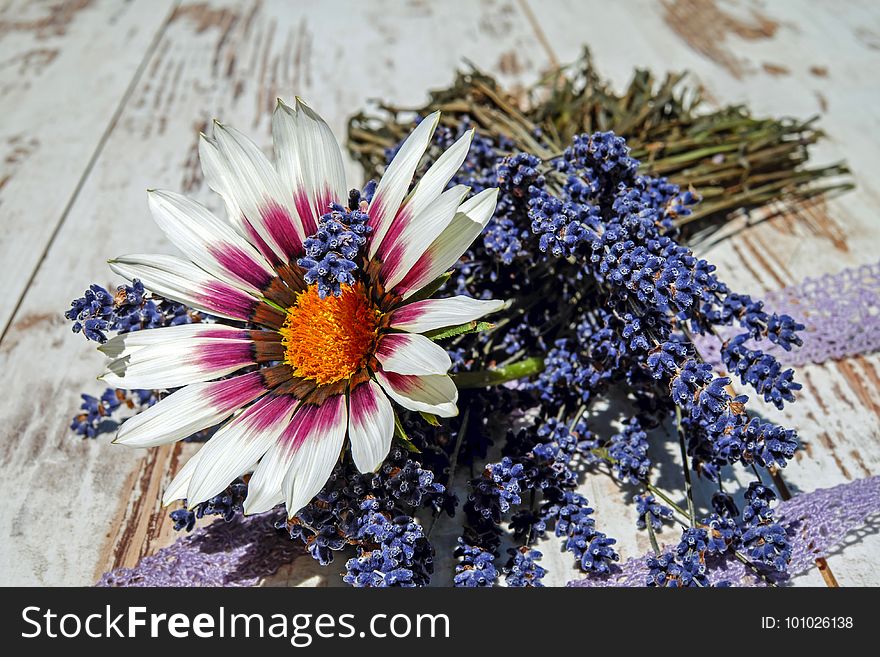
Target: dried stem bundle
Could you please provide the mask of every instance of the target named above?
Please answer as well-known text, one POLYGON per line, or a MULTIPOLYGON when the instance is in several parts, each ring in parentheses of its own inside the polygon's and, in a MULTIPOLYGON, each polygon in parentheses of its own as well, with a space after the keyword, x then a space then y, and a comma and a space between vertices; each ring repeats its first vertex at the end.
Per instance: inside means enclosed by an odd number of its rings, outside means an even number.
POLYGON ((626 139, 645 174, 665 176, 683 188, 692 187, 703 197, 703 202, 692 214, 678 219, 680 227, 690 223, 687 234, 697 227, 718 226, 735 210, 747 211, 779 201, 798 201, 824 194, 843 192, 853 187, 845 162, 816 167, 808 167, 809 147, 824 137, 815 117, 804 120, 789 118, 754 118, 744 106, 734 105, 708 110, 699 86, 690 85, 684 73, 668 73, 661 81, 647 69, 637 69, 625 92, 617 95, 595 69, 588 49, 576 63, 554 69, 526 91, 504 90, 495 79, 474 67, 459 73, 451 86, 430 92, 430 101, 422 107, 403 107, 379 102, 378 113, 361 112, 349 119, 348 148, 370 177, 377 177, 385 165, 387 154, 410 131, 414 118, 442 109, 444 123, 454 126, 465 119, 475 124, 484 135, 508 139, 515 144, 511 152, 527 151, 545 160, 560 154, 575 134, 611 130, 626 139))

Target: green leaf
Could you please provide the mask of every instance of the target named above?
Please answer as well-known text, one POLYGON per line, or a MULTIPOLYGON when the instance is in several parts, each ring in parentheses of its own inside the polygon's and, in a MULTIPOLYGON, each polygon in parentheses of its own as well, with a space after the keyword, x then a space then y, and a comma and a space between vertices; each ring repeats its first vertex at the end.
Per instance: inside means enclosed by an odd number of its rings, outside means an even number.
POLYGON ((418 411, 424 420, 425 419, 431 426, 436 427, 440 426, 440 422, 437 416, 423 411, 418 411))
POLYGON ((474 320, 460 325, 438 329, 424 333, 427 337, 435 341, 466 334, 477 333, 493 328, 495 325, 489 322, 482 321, 478 322, 474 320))
POLYGON ((613 465, 617 461, 611 457, 608 449, 604 447, 597 447, 589 450, 592 454, 598 458, 607 462, 613 465))
POLYGON ((436 292, 450 279, 452 272, 448 271, 439 276, 430 283, 407 299, 407 304, 424 300, 432 296, 436 292))
POLYGON ((508 365, 492 369, 480 370, 456 373, 451 376, 459 389, 480 388, 501 384, 511 381, 533 376, 544 370, 544 359, 540 357, 529 357, 508 365))
POLYGON ((409 452, 414 453, 422 453, 413 443, 406 433, 398 416, 395 412, 395 436, 409 452))

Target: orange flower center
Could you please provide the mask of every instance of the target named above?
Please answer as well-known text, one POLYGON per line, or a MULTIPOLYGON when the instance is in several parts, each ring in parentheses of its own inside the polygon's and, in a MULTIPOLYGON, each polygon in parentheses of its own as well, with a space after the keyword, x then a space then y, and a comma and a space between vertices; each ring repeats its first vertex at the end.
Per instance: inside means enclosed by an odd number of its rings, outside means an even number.
POLYGON ((298 294, 296 304, 288 309, 286 321, 280 331, 286 351, 285 362, 291 366, 298 377, 315 380, 320 385, 333 383, 348 378, 365 365, 374 351, 380 313, 367 296, 363 286, 359 283, 354 286, 343 285, 340 297, 330 295, 321 300, 316 285, 309 286, 305 291, 298 294))

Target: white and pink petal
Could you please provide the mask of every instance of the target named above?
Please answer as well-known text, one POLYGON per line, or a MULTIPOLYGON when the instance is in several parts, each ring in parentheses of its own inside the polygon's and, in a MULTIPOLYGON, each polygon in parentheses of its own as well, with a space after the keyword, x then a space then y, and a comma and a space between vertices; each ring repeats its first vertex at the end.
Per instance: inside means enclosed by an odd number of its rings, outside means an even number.
POLYGON ((475 130, 471 129, 459 138, 453 145, 443 152, 419 180, 410 196, 403 203, 401 210, 405 210, 411 217, 415 217, 426 209, 446 188, 449 182, 458 171, 465 160, 471 144, 475 130))
POLYGON ((250 334, 248 330, 222 323, 200 323, 176 325, 152 329, 145 329, 118 334, 96 348, 111 359, 119 358, 130 354, 144 347, 162 343, 197 338, 235 339, 239 340, 248 339, 250 334))
POLYGON ((176 246, 195 264, 222 280, 257 294, 266 287, 276 274, 269 262, 242 236, 227 224, 216 217, 205 207, 183 196, 172 192, 154 190, 149 193, 149 205, 156 223, 176 246))
POLYGON ((428 299, 407 304, 395 310, 391 316, 390 323, 391 328, 416 333, 422 333, 446 327, 456 326, 479 319, 484 316, 501 310, 506 302, 499 300, 480 300, 465 296, 456 296, 451 298, 433 299, 428 299))
POLYGON ((439 120, 439 110, 424 118, 403 143, 381 178, 369 207, 370 224, 371 230, 368 253, 371 258, 376 255, 386 234, 389 230, 407 193, 416 169, 430 142, 439 120))
POLYGON ((99 378, 109 386, 126 389, 154 389, 175 388, 228 375, 242 368, 256 363, 254 343, 249 340, 230 340, 211 338, 195 338, 155 344, 138 349, 130 354, 109 362, 106 366, 106 370, 99 378))
POLYGON ((299 402, 295 397, 284 395, 276 396, 267 394, 221 428, 200 450, 198 464, 193 473, 187 489, 187 502, 190 508, 220 493, 235 479, 251 469, 270 448, 290 421, 299 402))
POLYGON ((451 367, 451 360, 446 350, 425 336, 411 333, 391 333, 381 337, 376 352, 376 356, 384 371, 407 375, 423 375, 446 374, 451 367))
POLYGON ((463 163, 471 143, 474 131, 470 130, 442 154, 419 180, 411 193, 405 198, 392 221, 377 253, 380 259, 385 261, 390 253, 398 246, 403 234, 411 229, 417 218, 429 208, 444 191, 448 183, 463 163))
POLYGON ((275 160, 282 184, 286 186, 302 222, 306 236, 314 232, 321 216, 328 212, 331 203, 344 203, 346 199, 345 175, 341 151, 335 137, 326 122, 300 99, 296 98, 295 107, 289 107, 279 99, 272 121, 272 128, 275 151, 275 160))
POLYGON ((380 271, 380 277, 386 289, 393 289, 404 277, 424 253, 430 245, 452 221, 465 195, 469 192, 470 188, 463 185, 458 185, 443 193, 413 218, 404 231, 393 239, 390 232, 383 244, 382 265, 380 271), (383 248, 393 241, 393 246, 387 251, 383 248))
POLYGON ((437 237, 394 290, 405 299, 430 283, 456 263, 462 255, 484 229, 494 212, 497 200, 498 188, 491 188, 482 191, 463 203, 453 219, 441 234, 437 237))
POLYGON ((349 400, 349 425, 348 430, 353 461, 360 472, 364 473, 376 471, 388 455, 393 437, 395 420, 392 406, 387 396, 378 384, 371 380, 357 387, 351 392, 349 400))
POLYGON ((458 391, 452 379, 446 375, 433 375, 423 376, 403 375, 391 372, 378 371, 375 376, 383 389, 388 395, 393 400, 408 410, 430 413, 442 417, 454 417, 459 413, 456 404, 458 397, 458 391))
POLYGON ((256 231, 264 242, 270 246, 282 262, 293 260, 302 255, 302 245, 306 235, 299 216, 293 209, 293 199, 283 185, 273 165, 261 150, 248 138, 232 128, 215 123, 215 139, 227 173, 224 177, 228 192, 232 195, 234 204, 240 209, 244 218, 256 231))
POLYGON ((195 265, 185 260, 164 254, 141 255, 134 254, 119 257, 109 262, 111 270, 129 280, 139 279, 147 289, 161 296, 214 315, 230 319, 246 321, 250 319, 259 301, 251 295, 228 283, 219 280, 195 265))
POLYGON ((235 377, 213 382, 191 384, 173 393, 152 406, 123 422, 113 442, 133 447, 150 447, 177 441, 223 422, 236 411, 266 392, 260 372, 252 372, 235 377))
POLYGON ((347 413, 344 395, 327 398, 320 406, 305 404, 297 413, 290 431, 285 431, 282 440, 292 453, 290 464, 281 486, 289 517, 295 516, 324 486, 338 460, 345 439, 347 424, 347 413))
POLYGON ((222 197, 226 205, 228 221, 237 231, 259 250, 266 260, 274 264, 281 262, 276 252, 266 242, 254 227, 244 216, 231 190, 232 184, 226 181, 231 172, 216 143, 205 135, 201 133, 199 143, 199 155, 205 180, 209 187, 222 197))

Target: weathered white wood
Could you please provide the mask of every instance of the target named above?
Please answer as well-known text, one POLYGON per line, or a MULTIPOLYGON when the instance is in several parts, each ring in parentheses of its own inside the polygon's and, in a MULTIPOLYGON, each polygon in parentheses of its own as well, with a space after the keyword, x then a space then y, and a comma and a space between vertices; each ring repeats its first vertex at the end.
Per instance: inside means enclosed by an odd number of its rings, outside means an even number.
POLYGON ((12 538, 0 542, 0 569, 6 584, 88 584, 111 565, 130 565, 168 538, 167 513, 159 507, 159 493, 191 446, 138 451, 110 445, 107 438, 83 442, 70 436, 66 425, 78 402, 78 391, 100 391, 94 379, 102 363, 96 351, 66 330, 60 314, 89 281, 111 282, 104 259, 125 252, 171 251, 149 220, 144 191, 149 185, 181 190, 220 206, 202 184, 196 153, 197 134, 214 116, 255 136, 263 146, 269 146, 269 118, 277 96, 302 95, 329 120, 337 135, 343 136, 346 118, 372 97, 393 98, 401 102, 422 102, 428 87, 447 83, 463 56, 494 72, 505 67, 504 82, 516 83, 546 64, 531 28, 512 4, 493 2, 475 4, 462 0, 441 6, 387 2, 361 3, 217 2, 182 5, 162 29, 161 39, 81 188, 0 347, 0 367, 14 384, 0 398, 0 417, 6 434, 0 457, 7 487, 23 493, 0 507, 0 535, 12 538))
POLYGON ((102 140, 157 31, 173 4, 171 0, 120 3, 109 0, 97 2, 29 2, 25 0, 7 3, 0 9, 0 203, 0 285, 5 292, 0 299, 0 331, 2 335, 44 252, 94 154, 100 150, 102 140))

